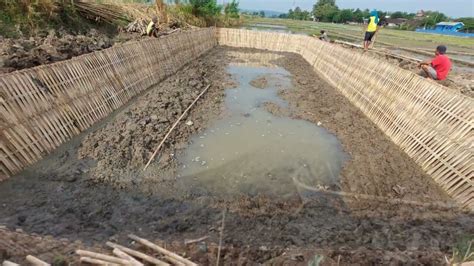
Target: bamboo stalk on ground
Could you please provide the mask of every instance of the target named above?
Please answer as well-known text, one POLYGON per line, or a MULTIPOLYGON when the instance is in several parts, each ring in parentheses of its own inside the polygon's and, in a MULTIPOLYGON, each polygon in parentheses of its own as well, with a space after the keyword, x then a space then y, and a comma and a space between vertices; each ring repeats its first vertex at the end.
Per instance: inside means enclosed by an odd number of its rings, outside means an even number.
POLYGON ((131 256, 117 248, 114 248, 113 250, 113 254, 116 255, 116 256, 129 261, 131 262, 133 266, 141 266, 145 265, 143 264, 131 256))
POLYGON ((151 256, 145 254, 141 252, 116 244, 111 242, 107 242, 106 245, 110 247, 115 249, 115 248, 120 250, 130 255, 141 259, 147 262, 157 265, 164 266, 168 266, 169 264, 151 256))
POLYGON ((171 262, 178 265, 182 265, 197 266, 197 264, 193 263, 193 262, 182 257, 155 244, 145 239, 144 239, 132 234, 129 234, 128 237, 152 249, 161 253, 161 254, 165 255, 165 258, 171 262))
POLYGON ((28 255, 26 258, 26 260, 30 263, 35 266, 49 266, 50 264, 43 261, 31 255, 28 255))
POLYGON ((20 266, 20 265, 7 260, 6 260, 2 262, 2 266, 20 266))
POLYGON ((80 260, 82 262, 89 263, 87 264, 100 265, 115 266, 121 265, 119 264, 112 263, 108 261, 104 261, 96 258, 85 257, 81 257, 80 260))
POLYGON ((108 262, 123 265, 129 265, 131 266, 132 264, 130 261, 112 256, 102 254, 88 251, 82 250, 76 250, 76 253, 82 257, 89 257, 95 259, 97 259, 108 262))
POLYGON ((208 85, 196 98, 187 108, 183 113, 173 125, 163 139, 154 152, 145 166, 143 170, 146 170, 151 163, 162 146, 175 128, 179 123, 181 120, 193 106, 200 98, 210 87, 212 85, 208 85))

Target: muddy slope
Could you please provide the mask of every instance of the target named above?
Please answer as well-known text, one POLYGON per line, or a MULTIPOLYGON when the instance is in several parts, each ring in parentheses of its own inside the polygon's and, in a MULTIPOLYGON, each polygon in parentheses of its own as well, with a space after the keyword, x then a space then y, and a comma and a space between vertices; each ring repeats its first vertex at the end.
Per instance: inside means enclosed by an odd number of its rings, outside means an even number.
MULTIPOLYGON (((437 209, 359 201, 357 205, 329 204, 318 201, 301 202, 298 194, 291 200, 246 195, 227 201, 205 194, 195 194, 176 190, 174 174, 178 166, 174 156, 185 148, 190 137, 206 127, 226 111, 222 109, 223 88, 233 86, 224 68, 232 59, 228 52, 253 52, 248 50, 219 47, 189 65, 177 74, 151 89, 128 106, 92 129, 59 148, 54 154, 0 185, 0 224, 6 225, 9 230, 22 229, 26 232, 81 241, 88 245, 99 245, 110 239, 129 245, 124 237, 129 233, 170 242, 209 235, 208 243, 218 241, 223 209, 228 208, 225 223, 223 259, 228 263, 237 261, 261 263, 284 256, 287 248, 303 255, 302 263, 313 259, 315 250, 336 262, 341 255, 341 261, 349 263, 423 263, 440 264, 459 240, 474 233, 473 215, 449 209, 437 209), (211 83, 210 90, 185 119, 194 123, 181 123, 150 170, 143 175, 141 168, 152 151, 174 121, 198 92, 211 83)), ((290 109, 279 113, 301 118, 321 124, 339 137, 346 151, 352 158, 344 168, 341 187, 344 191, 424 201, 444 200, 448 199, 417 166, 392 143, 362 114, 334 89, 319 79, 301 57, 285 53, 285 57, 274 63, 286 68, 294 77, 293 89, 282 91, 281 95, 290 102, 290 109)), ((210 245, 187 251, 195 261, 207 264, 214 262, 216 247, 210 245)), ((5 243, 18 235, 5 234, 0 237, 0 259, 22 256, 5 243)), ((37 249, 38 254, 59 252, 42 247, 37 249)), ((299 262, 300 256, 287 260, 299 262)))

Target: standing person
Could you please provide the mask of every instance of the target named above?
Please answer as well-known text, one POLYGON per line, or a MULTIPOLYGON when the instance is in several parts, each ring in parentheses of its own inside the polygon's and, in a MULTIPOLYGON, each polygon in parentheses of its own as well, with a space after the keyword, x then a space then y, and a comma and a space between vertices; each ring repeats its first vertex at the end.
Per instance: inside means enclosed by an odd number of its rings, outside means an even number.
POLYGON ((378 26, 379 20, 378 13, 376 10, 372 10, 374 11, 371 11, 369 21, 366 30, 364 40, 364 51, 367 51, 371 43, 374 36, 378 29, 377 24, 378 26))
POLYGON ((319 39, 326 42, 330 42, 330 40, 325 30, 321 30, 320 33, 319 39))
POLYGON ((452 65, 449 57, 445 55, 446 51, 447 51, 447 47, 443 45, 438 45, 435 51, 435 57, 434 59, 421 62, 419 65, 424 72, 428 78, 435 80, 445 80, 450 70, 452 65))
POLYGON ((151 21, 148 25, 146 29, 146 35, 152 37, 150 36, 158 37, 157 30, 158 32, 157 27, 158 20, 157 16, 153 16, 152 20, 151 21))

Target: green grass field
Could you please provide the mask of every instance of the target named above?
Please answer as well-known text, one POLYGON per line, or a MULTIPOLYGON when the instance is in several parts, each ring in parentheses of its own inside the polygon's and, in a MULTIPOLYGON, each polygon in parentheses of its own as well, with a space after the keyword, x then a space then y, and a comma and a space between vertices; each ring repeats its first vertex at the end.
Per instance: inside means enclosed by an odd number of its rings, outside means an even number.
MULTIPOLYGON (((474 43, 474 38, 465 38, 452 36, 429 34, 410 31, 405 31, 392 29, 382 28, 377 37, 377 41, 383 44, 399 47, 403 47, 427 50, 433 50, 437 45, 442 44, 447 45, 450 51, 473 53, 474 43)), ((358 43, 362 42, 365 29, 363 25, 353 25, 326 23, 307 21, 303 21, 284 19, 262 18, 247 18, 244 23, 244 27, 259 27, 263 28, 267 25, 274 25, 285 26, 291 31, 297 33, 303 33, 311 35, 315 34, 318 35, 320 30, 324 29, 332 39, 340 39, 358 43)))

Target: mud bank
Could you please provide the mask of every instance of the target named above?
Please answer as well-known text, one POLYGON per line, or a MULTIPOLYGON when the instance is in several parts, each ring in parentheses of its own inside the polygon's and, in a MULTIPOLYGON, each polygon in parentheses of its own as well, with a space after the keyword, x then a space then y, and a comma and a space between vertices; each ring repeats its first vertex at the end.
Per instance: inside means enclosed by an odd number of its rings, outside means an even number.
POLYGON ((6 73, 18 70, 65 60, 77 56, 95 51, 101 50, 112 46, 117 40, 93 29, 84 34, 73 35, 63 31, 56 31, 52 30, 44 36, 29 37, 29 38, 24 37, 16 39, 0 37, 0 73, 6 73))
MULTIPOLYGON (((227 263, 239 261, 252 263, 277 262, 307 262, 313 260, 315 254, 323 255, 328 263, 340 261, 347 263, 423 263, 440 264, 460 239, 474 233, 473 216, 453 209, 440 209, 376 202, 359 201, 355 203, 329 204, 316 200, 303 200, 296 190, 289 199, 244 194, 225 200, 211 193, 178 186, 176 171, 180 166, 175 157, 187 147, 192 136, 206 129, 218 118, 227 115, 223 103, 224 89, 233 87, 234 83, 225 68, 231 62, 258 64, 258 54, 263 58, 271 58, 269 53, 255 50, 220 47, 190 64, 173 76, 151 89, 105 121, 63 145, 52 155, 16 176, 0 184, 0 224, 5 224, 10 231, 20 228, 29 234, 50 235, 54 238, 68 238, 67 244, 79 239, 81 245, 96 246, 109 239, 129 245, 125 238, 127 232, 172 243, 171 249, 186 253, 195 261, 204 264, 214 263, 218 241, 223 209, 229 209, 225 221, 223 260, 227 263), (143 174, 142 167, 173 122, 201 90, 210 84, 210 89, 171 136, 150 169, 143 174), (183 247, 183 240, 197 238, 209 235, 208 243, 190 247, 183 247), (242 58, 252 58, 253 62, 242 58)), ((266 62, 286 69, 292 75, 292 88, 283 89, 278 94, 290 104, 286 109, 266 104, 267 109, 277 115, 303 119, 322 126, 337 136, 350 158, 342 170, 340 189, 347 192, 426 202, 439 201, 446 202, 450 200, 414 162, 385 137, 381 131, 341 95, 318 77, 299 55, 283 54, 266 62)), ((0 236, 0 259, 9 258, 19 259, 26 254, 16 252, 6 244, 12 238, 23 239, 19 234, 11 233, 0 236)), ((35 248, 40 244, 24 240, 31 245, 28 252, 51 257, 62 250, 56 248, 35 248)), ((70 245, 64 251, 72 258, 70 245)))

